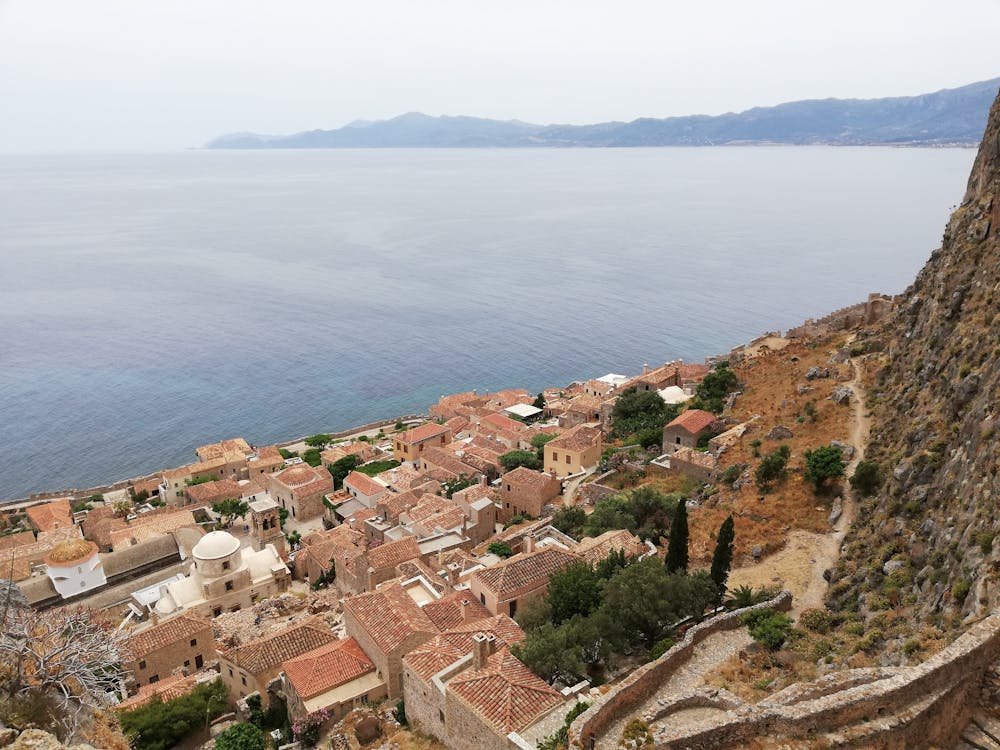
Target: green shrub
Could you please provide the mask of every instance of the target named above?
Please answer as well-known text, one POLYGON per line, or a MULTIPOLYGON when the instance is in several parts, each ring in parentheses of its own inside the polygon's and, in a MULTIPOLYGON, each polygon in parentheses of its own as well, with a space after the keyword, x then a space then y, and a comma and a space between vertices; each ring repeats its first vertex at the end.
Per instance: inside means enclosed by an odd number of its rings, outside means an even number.
POLYGON ((955 602, 961 604, 966 598, 971 588, 971 585, 969 581, 965 579, 961 579, 953 585, 951 593, 955 602))
POLYGON ((864 497, 870 496, 877 490, 880 483, 880 470, 878 464, 872 461, 866 461, 864 460, 859 462, 849 481, 851 486, 864 497))
POLYGON ((743 614, 741 619, 742 623, 747 626, 751 637, 771 651, 777 651, 783 646, 791 630, 792 621, 787 615, 768 608, 758 609, 743 614))
POLYGON ((829 632, 832 624, 832 619, 830 615, 826 610, 817 608, 804 610, 799 617, 799 624, 811 631, 823 634, 829 632))

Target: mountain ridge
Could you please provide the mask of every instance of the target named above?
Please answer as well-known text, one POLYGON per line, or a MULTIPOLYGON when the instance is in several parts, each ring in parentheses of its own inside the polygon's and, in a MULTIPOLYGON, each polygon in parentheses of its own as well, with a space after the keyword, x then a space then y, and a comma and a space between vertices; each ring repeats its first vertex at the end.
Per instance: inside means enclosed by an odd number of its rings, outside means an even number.
POLYGON ((784 144, 791 145, 872 145, 973 146, 979 144, 990 106, 1000 86, 1000 77, 959 87, 913 96, 866 99, 808 99, 714 115, 697 114, 664 118, 641 117, 630 121, 611 121, 586 125, 529 123, 515 119, 499 120, 463 115, 430 116, 419 112, 408 112, 387 120, 357 120, 333 130, 314 129, 289 135, 264 135, 245 132, 222 135, 206 143, 205 149, 337 148, 614 147, 697 146, 784 144))

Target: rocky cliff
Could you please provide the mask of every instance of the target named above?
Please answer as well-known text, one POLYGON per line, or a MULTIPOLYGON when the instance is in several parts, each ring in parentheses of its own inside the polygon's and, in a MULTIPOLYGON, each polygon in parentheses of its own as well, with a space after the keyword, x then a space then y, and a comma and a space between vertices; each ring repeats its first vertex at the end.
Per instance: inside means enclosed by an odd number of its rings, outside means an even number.
POLYGON ((1000 418, 1000 155, 1000 97, 993 104, 964 199, 947 226, 941 248, 934 252, 883 328, 870 334, 868 364, 878 371, 870 388, 873 429, 868 457, 879 464, 883 481, 877 495, 861 502, 854 526, 845 541, 842 559, 832 572, 828 603, 832 609, 880 626, 884 663, 920 657, 922 632, 951 637, 1000 603, 1000 476, 1000 441, 997 429, 1000 418))

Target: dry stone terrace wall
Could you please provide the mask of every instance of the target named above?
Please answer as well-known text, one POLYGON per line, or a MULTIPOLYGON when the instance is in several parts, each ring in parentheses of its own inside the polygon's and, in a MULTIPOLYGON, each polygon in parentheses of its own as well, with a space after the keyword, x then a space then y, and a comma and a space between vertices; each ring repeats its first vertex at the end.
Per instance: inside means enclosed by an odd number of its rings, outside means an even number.
POLYGON ((589 748, 589 737, 600 735, 610 723, 633 711, 656 692, 672 673, 689 659, 695 646, 712 634, 742 627, 741 618, 744 613, 754 610, 768 608, 787 612, 791 608, 792 598, 790 592, 783 592, 772 600, 756 605, 716 616, 689 629, 682 640, 657 659, 635 670, 617 686, 599 699, 573 722, 569 730, 570 746, 589 748))
MULTIPOLYGON (((1000 616, 992 615, 979 623, 948 647, 919 666, 900 669, 895 675, 819 697, 786 705, 762 704, 744 707, 728 714, 726 719, 679 735, 658 738, 656 746, 663 749, 686 748, 693 750, 742 747, 754 739, 811 737, 831 742, 838 747, 896 748, 938 746, 951 748, 976 708, 979 684, 987 667, 1000 654, 1000 616)), ((804 685, 800 693, 808 694, 804 685)))

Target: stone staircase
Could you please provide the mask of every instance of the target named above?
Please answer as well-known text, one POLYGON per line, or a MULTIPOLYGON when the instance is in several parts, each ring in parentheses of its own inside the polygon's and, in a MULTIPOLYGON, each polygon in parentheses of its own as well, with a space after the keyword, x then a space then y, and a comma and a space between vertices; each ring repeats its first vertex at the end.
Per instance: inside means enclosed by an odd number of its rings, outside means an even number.
POLYGON ((1000 750, 1000 720, 981 712, 977 712, 963 731, 955 750, 1000 750))

